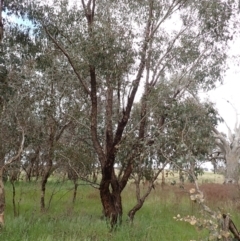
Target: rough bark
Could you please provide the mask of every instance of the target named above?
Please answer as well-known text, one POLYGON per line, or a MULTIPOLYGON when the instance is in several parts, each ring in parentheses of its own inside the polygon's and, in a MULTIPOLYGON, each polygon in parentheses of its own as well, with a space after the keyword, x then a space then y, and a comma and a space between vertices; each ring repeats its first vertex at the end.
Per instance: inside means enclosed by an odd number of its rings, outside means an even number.
POLYGON ((105 165, 102 169, 102 177, 99 190, 100 190, 100 195, 103 208, 104 215, 106 218, 110 223, 112 230, 117 224, 121 224, 122 216, 122 206, 121 193, 122 189, 121 189, 119 181, 117 179, 115 174, 113 165, 105 165))
POLYGON ((121 192, 117 190, 112 191, 112 193, 110 192, 108 183, 103 180, 100 186, 100 194, 101 200, 103 207, 104 215, 110 223, 112 230, 117 224, 121 224, 122 218, 122 207, 121 192))

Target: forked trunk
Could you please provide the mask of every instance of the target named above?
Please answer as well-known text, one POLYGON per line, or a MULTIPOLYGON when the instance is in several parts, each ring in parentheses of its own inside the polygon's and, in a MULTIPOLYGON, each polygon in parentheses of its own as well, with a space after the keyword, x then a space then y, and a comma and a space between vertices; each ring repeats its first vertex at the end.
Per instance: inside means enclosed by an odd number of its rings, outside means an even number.
POLYGON ((3 179, 3 175, 4 167, 1 167, 0 170, 0 226, 3 226, 4 224, 4 219, 5 203, 5 193, 3 179))
POLYGON ((122 218, 122 208, 121 191, 117 182, 117 180, 114 185, 113 185, 109 179, 107 180, 104 174, 100 185, 100 193, 101 201, 103 206, 103 210, 105 218, 109 221, 112 229, 116 227, 118 225, 116 224, 121 224, 122 218), (110 190, 110 185, 111 187, 112 190, 110 190))

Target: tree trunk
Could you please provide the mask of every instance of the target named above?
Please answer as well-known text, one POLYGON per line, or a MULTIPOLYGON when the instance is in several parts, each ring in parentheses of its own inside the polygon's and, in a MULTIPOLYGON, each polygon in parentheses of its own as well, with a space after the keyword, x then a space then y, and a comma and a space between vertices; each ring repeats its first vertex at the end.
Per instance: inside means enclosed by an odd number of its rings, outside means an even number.
POLYGON ((15 197, 16 195, 15 184, 15 180, 11 179, 10 181, 12 186, 12 197, 13 209, 14 217, 17 217, 18 215, 16 207, 15 197))
POLYGON ((122 218, 122 210, 121 189, 118 181, 116 178, 113 167, 106 167, 102 169, 102 179, 100 185, 100 195, 103 208, 104 216, 105 216, 107 220, 109 220, 111 227, 111 229, 115 228, 117 224, 121 224, 122 218))
POLYGON ((5 202, 5 193, 3 179, 4 170, 6 166, 11 164, 17 160, 19 160, 20 156, 23 151, 24 144, 25 140, 25 135, 23 129, 22 130, 22 139, 20 147, 16 155, 12 157, 5 163, 4 162, 2 158, 1 163, 2 161, 0 168, 0 226, 3 226, 4 224, 4 220, 5 202))
POLYGON ((166 184, 165 181, 165 173, 163 169, 162 174, 162 181, 161 185, 164 186, 166 184))
POLYGON ((45 211, 45 195, 46 185, 49 177, 51 173, 52 166, 52 162, 51 160, 49 164, 48 162, 48 167, 45 171, 42 177, 41 188, 41 192, 40 207, 41 211, 45 211))
POLYGON ((119 191, 110 192, 109 185, 105 183, 107 182, 102 182, 102 184, 100 186, 100 194, 101 200, 103 207, 104 217, 105 215, 106 219, 110 221, 111 229, 113 229, 117 224, 121 224, 122 218, 122 209, 121 192, 119 191))
POLYGON ((144 202, 145 201, 141 200, 128 212, 128 216, 131 223, 133 223, 133 220, 137 211, 140 210, 144 203, 144 202))
POLYGON ((40 207, 41 211, 44 211, 45 209, 45 194, 47 179, 48 179, 47 175, 45 175, 42 177, 41 188, 41 192, 40 207))
MULTIPOLYGON (((151 180, 148 185, 147 189, 144 195, 141 196, 140 193, 140 180, 137 182, 135 182, 136 186, 136 191, 137 203, 128 213, 128 215, 130 222, 133 222, 133 220, 137 211, 141 209, 146 199, 149 195, 154 187, 154 182, 156 179, 155 177, 154 180, 151 180)), ((158 174, 157 175, 158 177, 158 174)))
POLYGON ((136 193, 137 203, 128 213, 128 216, 131 223, 132 223, 134 218, 137 211, 140 210, 143 205, 145 198, 144 201, 142 198, 141 200, 140 193, 140 178, 137 180, 135 180, 136 189, 136 193))
POLYGON ((237 184, 239 180, 239 169, 238 156, 233 153, 228 153, 230 154, 226 155, 226 172, 225 179, 224 183, 226 184, 230 183, 237 184))
POLYGON ((3 165, 0 169, 0 226, 3 226, 4 224, 4 219, 5 203, 5 193, 3 179, 3 174, 4 168, 3 165))
POLYGON ((74 179, 73 183, 74 181, 74 189, 72 203, 74 204, 76 200, 77 192, 78 185, 77 180, 74 179))

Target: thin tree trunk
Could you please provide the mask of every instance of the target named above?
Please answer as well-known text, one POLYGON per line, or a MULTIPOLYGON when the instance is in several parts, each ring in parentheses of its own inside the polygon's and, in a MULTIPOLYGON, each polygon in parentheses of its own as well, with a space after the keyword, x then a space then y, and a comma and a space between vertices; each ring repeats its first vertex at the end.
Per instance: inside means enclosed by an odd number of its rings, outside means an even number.
POLYGON ((72 203, 74 204, 76 200, 77 192, 78 187, 77 180, 74 180, 74 187, 73 198, 72 203))
POLYGON ((138 180, 135 180, 136 188, 136 194, 137 204, 128 212, 128 216, 131 222, 133 222, 134 217, 137 211, 140 210, 144 203, 146 199, 150 194, 153 188, 154 190, 155 188, 154 183, 157 179, 160 174, 164 169, 168 163, 166 162, 167 163, 163 164, 163 167, 159 169, 158 170, 155 174, 151 179, 149 182, 148 187, 144 195, 141 196, 140 191, 140 183, 141 179, 142 178, 138 177, 138 180))
POLYGON ((15 181, 13 180, 9 181, 11 182, 12 188, 12 199, 13 207, 14 217, 17 217, 18 216, 16 206, 15 198, 16 194, 15 185, 15 181))
POLYGON ((142 207, 143 203, 142 201, 141 203, 140 192, 140 182, 141 180, 139 176, 135 181, 136 190, 136 194, 137 204, 128 212, 128 216, 131 223, 132 223, 135 215, 138 210, 142 207))
POLYGON ((50 169, 52 168, 48 168, 42 178, 41 187, 41 192, 40 207, 41 211, 45 211, 45 206, 46 208, 45 201, 45 196, 46 186, 48 179, 50 175, 50 169))
MULTIPOLYGON (((40 207, 41 211, 45 211, 45 197, 46 185, 49 177, 52 171, 53 162, 52 158, 53 158, 54 147, 54 143, 56 139, 55 136, 56 132, 53 126, 51 125, 49 129, 50 133, 48 143, 48 148, 49 148, 46 158, 47 158, 46 167, 43 166, 43 172, 41 186, 41 192, 40 207)), ((52 92, 53 90, 53 85, 52 87, 52 92)), ((60 139, 60 136, 59 137, 60 139)))
POLYGON ((43 178, 41 185, 41 194, 40 203, 40 207, 41 211, 44 211, 45 209, 45 194, 47 179, 48 178, 44 177, 43 178))
POLYGON ((162 174, 162 181, 161 185, 164 186, 166 184, 165 181, 165 173, 163 169, 162 174))
POLYGON ((134 218, 137 211, 141 209, 146 199, 149 195, 154 187, 154 183, 155 177, 154 180, 150 181, 146 192, 145 193, 141 198, 140 193, 140 182, 136 182, 135 185, 136 183, 136 188, 137 204, 128 212, 128 216, 131 223, 132 223, 134 218))
MULTIPOLYGON (((41 185, 41 192, 40 207, 41 211, 45 211, 45 206, 46 208, 45 201, 45 196, 46 186, 47 182, 52 170, 52 165, 53 165, 51 157, 49 157, 49 159, 47 161, 47 166, 45 170, 43 170, 43 173, 41 185)), ((50 153, 52 153, 51 150, 50 153)), ((51 155, 52 154, 48 155, 51 156, 51 155)), ((52 151, 52 148, 51 149, 52 151)))

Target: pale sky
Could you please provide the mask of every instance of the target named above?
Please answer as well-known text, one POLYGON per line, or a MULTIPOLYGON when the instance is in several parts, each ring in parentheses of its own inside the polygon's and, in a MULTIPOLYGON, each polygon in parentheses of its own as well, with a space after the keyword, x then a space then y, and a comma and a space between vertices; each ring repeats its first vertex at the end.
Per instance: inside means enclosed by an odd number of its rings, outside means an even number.
MULTIPOLYGON (((235 61, 229 59, 229 69, 226 73, 224 80, 224 82, 221 86, 220 83, 217 88, 207 93, 208 98, 213 102, 216 103, 216 107, 222 117, 230 128, 233 129, 237 119, 237 113, 240 121, 240 37, 238 40, 234 42, 229 52, 229 56, 236 55, 235 61)), ((220 124, 218 129, 226 133, 227 129, 225 124, 220 124)))

